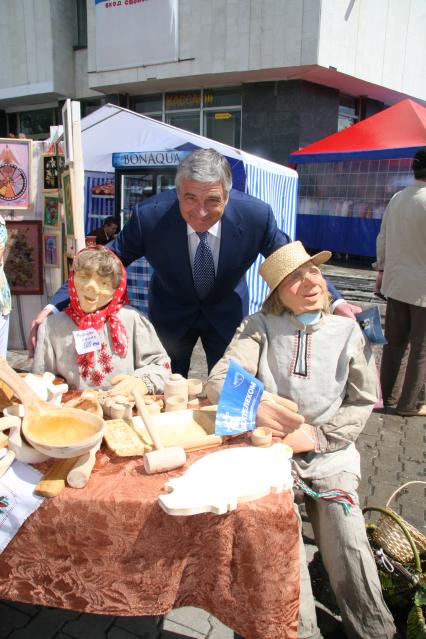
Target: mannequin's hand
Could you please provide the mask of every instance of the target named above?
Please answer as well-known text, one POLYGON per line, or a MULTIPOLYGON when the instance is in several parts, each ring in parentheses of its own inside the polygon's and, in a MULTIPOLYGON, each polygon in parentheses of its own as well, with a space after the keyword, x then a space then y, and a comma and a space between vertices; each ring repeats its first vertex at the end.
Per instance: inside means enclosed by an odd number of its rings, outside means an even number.
POLYGON ((315 450, 315 446, 314 429, 311 425, 304 423, 296 430, 286 436, 282 440, 283 443, 288 444, 292 448, 294 453, 298 453, 307 452, 315 450))
POLYGON ((337 305, 334 310, 334 315, 339 315, 344 317, 348 317, 356 321, 355 315, 361 312, 362 308, 356 305, 351 304, 346 302, 342 302, 342 303, 337 305))
POLYGON ((29 357, 33 357, 37 341, 37 336, 38 328, 53 311, 50 309, 43 309, 36 317, 31 324, 30 332, 28 340, 28 351, 29 357))
POLYGON ((291 401, 269 393, 265 393, 258 408, 256 418, 256 427, 267 427, 271 429, 273 434, 282 437, 291 432, 299 428, 304 421, 304 417, 297 413, 297 405, 291 401))
POLYGON ((122 396, 130 397, 134 388, 142 395, 148 394, 148 389, 145 383, 142 379, 130 375, 126 375, 122 374, 114 377, 111 381, 113 387, 108 393, 109 396, 124 395, 122 396))

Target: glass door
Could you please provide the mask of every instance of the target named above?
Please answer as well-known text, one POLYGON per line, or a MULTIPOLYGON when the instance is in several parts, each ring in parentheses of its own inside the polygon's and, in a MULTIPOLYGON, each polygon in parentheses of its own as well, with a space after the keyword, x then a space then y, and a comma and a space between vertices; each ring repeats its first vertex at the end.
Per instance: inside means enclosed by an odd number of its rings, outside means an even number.
POLYGON ((133 211, 136 205, 142 202, 153 194, 156 182, 152 173, 129 173, 122 173, 120 177, 120 208, 121 228, 127 222, 133 211))

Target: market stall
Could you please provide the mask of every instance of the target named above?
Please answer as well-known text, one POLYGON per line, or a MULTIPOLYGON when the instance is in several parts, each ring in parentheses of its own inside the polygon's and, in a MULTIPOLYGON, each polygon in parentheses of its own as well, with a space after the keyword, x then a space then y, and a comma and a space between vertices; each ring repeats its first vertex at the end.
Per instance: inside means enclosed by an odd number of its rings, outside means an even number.
POLYGON ((350 127, 307 146, 291 155, 289 159, 291 166, 297 167, 299 178, 299 190, 296 238, 312 249, 327 249, 335 252, 374 257, 376 253, 376 239, 385 207, 392 196, 412 181, 411 160, 418 148, 426 145, 426 108, 412 100, 407 99, 350 127))

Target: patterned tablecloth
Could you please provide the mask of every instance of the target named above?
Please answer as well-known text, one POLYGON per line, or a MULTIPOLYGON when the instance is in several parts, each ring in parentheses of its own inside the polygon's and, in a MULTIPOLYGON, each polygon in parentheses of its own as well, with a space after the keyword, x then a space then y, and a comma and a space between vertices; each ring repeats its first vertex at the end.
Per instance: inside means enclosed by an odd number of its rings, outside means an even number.
MULTIPOLYGON (((119 458, 104 450, 98 453, 96 465, 88 484, 83 490, 67 488, 57 497, 46 500, 27 521, 0 556, 0 598, 107 615, 158 615, 184 605, 199 606, 248 639, 296 638, 299 588, 298 524, 289 492, 269 496, 253 502, 240 504, 236 511, 219 516, 210 513, 186 517, 172 517, 163 512, 158 503, 158 496, 166 480, 181 473, 183 469, 157 475, 146 476, 141 458, 119 458)), ((206 453, 189 453, 187 465, 206 453)))

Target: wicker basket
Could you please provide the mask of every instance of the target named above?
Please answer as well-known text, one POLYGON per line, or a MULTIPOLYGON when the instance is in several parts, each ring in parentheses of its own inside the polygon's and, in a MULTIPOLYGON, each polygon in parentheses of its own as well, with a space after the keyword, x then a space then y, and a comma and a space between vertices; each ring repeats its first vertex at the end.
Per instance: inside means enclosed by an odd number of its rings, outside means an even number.
POLYGON ((426 536, 422 534, 419 530, 407 522, 389 507, 390 502, 399 492, 408 486, 414 484, 421 484, 426 485, 426 481, 422 481, 418 480, 405 483, 391 495, 383 509, 375 508, 365 510, 375 510, 381 513, 377 523, 371 533, 372 540, 386 552, 389 556, 403 564, 415 560, 415 555, 406 534, 402 531, 405 526, 419 554, 426 554, 426 536))

